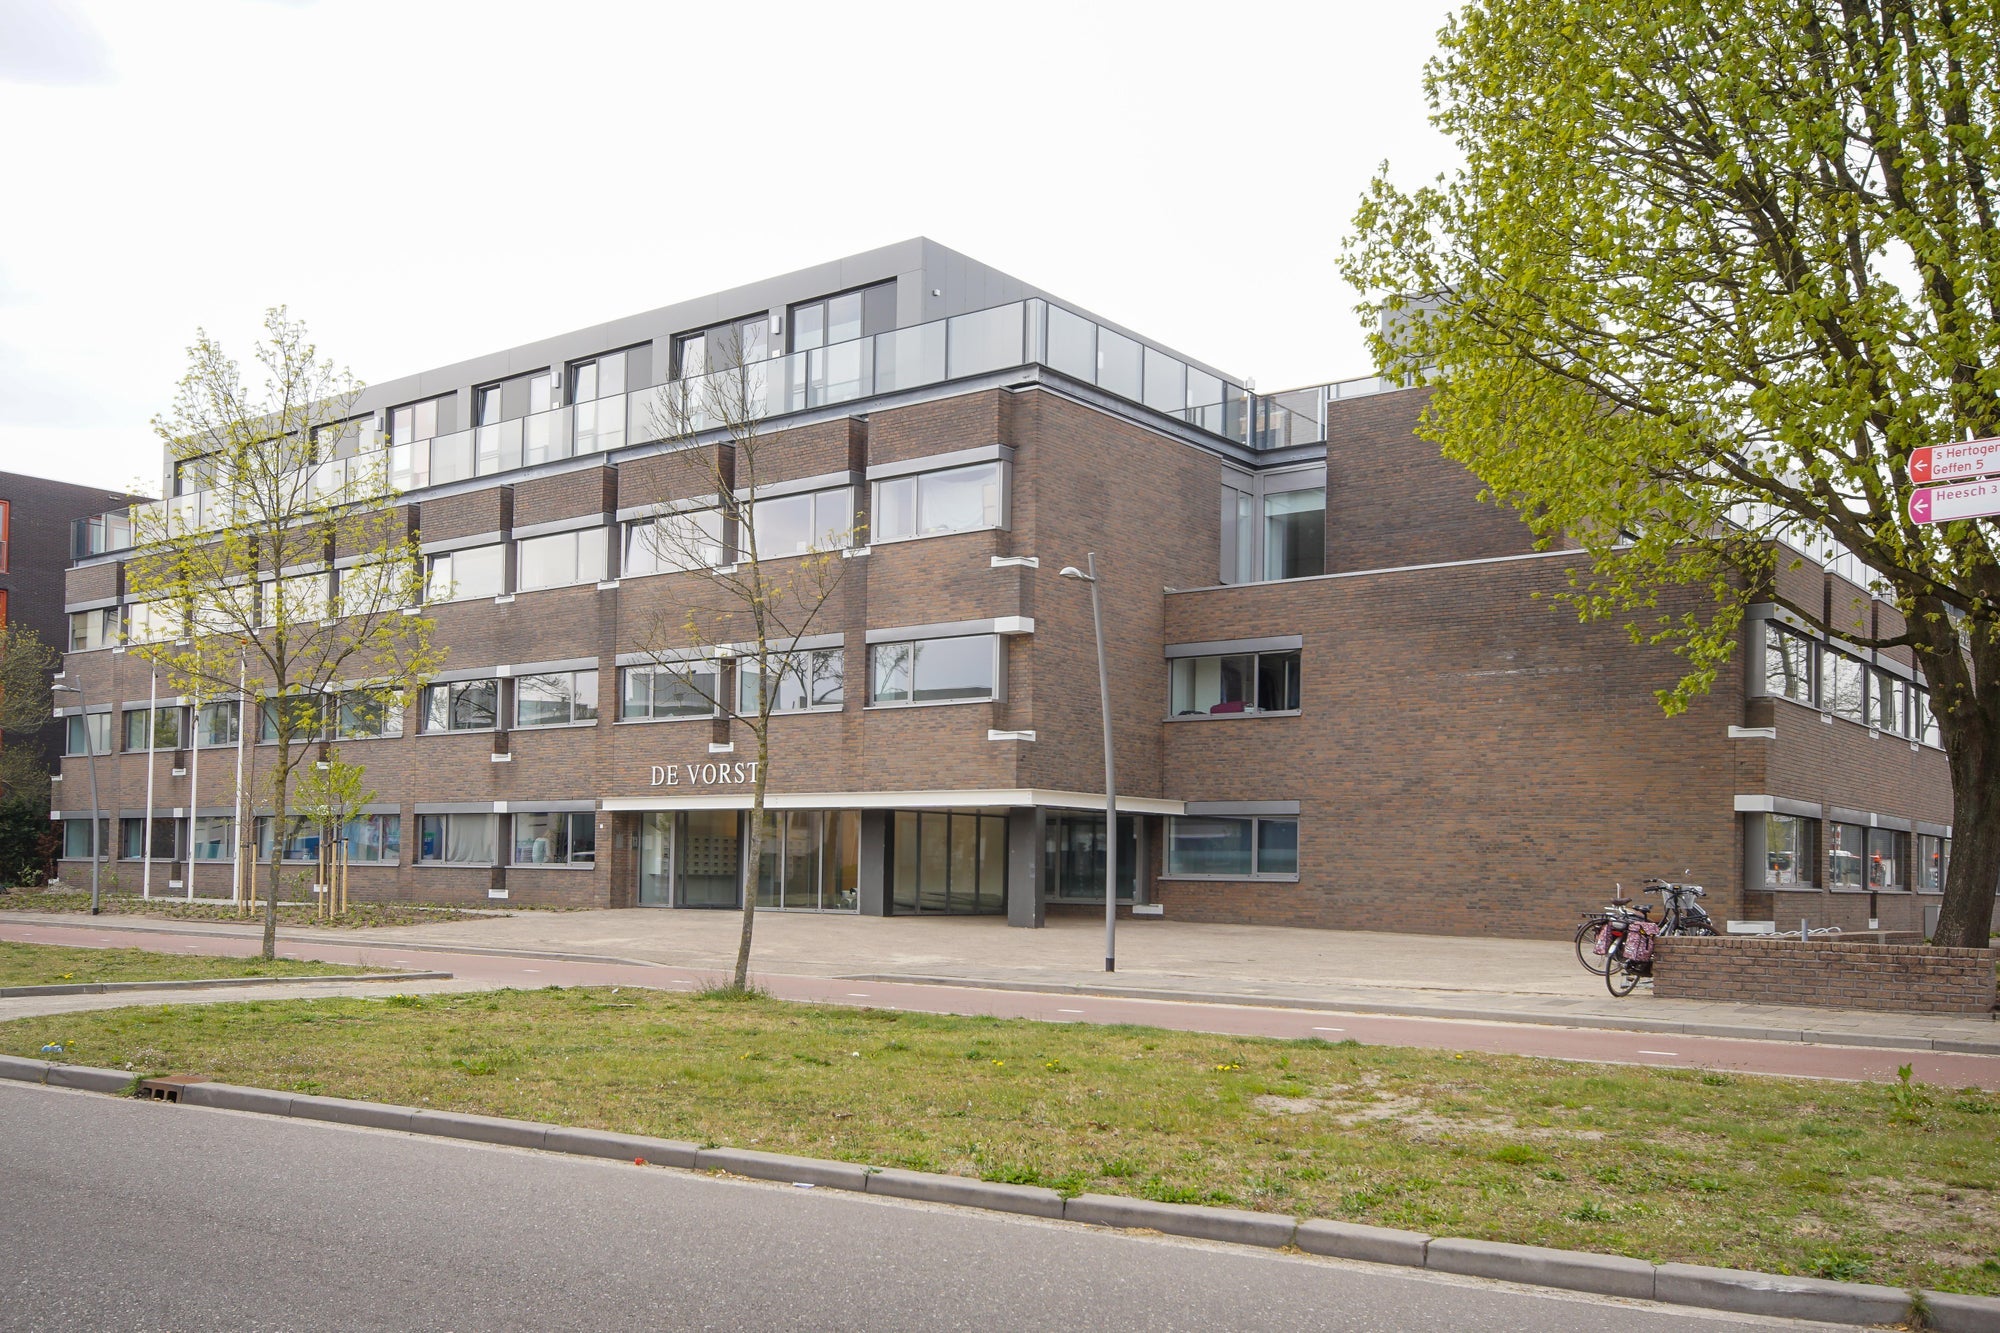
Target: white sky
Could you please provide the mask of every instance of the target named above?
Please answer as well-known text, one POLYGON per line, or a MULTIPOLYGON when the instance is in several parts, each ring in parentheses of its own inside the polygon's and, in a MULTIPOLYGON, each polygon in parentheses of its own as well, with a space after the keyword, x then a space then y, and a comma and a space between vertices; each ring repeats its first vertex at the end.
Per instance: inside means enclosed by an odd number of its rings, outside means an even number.
POLYGON ((1405 187, 1446 167, 1450 148, 1425 124, 1420 74, 1449 0, 1371 4, 967 3, 431 3, 426 0, 0 0, 0 123, 13 127, 0 229, 0 469, 157 492, 158 449, 147 422, 166 406, 195 328, 205 327, 245 360, 264 307, 282 302, 309 324, 320 346, 366 381, 386 379, 922 234, 1271 389, 1368 373, 1355 300, 1332 266, 1367 178, 1385 157, 1405 187))

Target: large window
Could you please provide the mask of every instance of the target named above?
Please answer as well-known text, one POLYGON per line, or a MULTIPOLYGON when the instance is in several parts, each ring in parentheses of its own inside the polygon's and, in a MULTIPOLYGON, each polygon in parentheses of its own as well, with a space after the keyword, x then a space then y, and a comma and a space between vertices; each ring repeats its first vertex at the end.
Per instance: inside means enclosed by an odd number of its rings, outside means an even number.
MULTIPOLYGON (((289 829, 284 842, 283 861, 291 863, 310 863, 318 861, 322 843, 322 828, 303 816, 288 816, 289 829)), ((274 832, 276 821, 274 816, 265 815, 256 817, 255 828, 257 860, 268 862, 272 859, 274 832)))
POLYGON ((851 489, 843 487, 818 492, 761 499, 752 507, 751 524, 758 559, 774 559, 842 548, 849 545, 854 526, 851 489))
POLYGON ((1906 681, 1886 671, 1877 669, 1870 672, 1869 720, 1871 725, 1887 733, 1901 736, 1909 734, 1908 707, 1909 686, 1906 681))
POLYGON ((634 387, 646 382, 650 349, 640 348, 607 354, 568 365, 569 401, 573 406, 575 453, 584 454, 614 449, 625 443, 626 414, 624 397, 629 381, 634 387))
MULTIPOLYGON (((1106 859, 1105 817, 1101 814, 1050 814, 1045 823, 1044 872, 1047 896, 1054 901, 1103 903, 1106 859)), ((1118 902, 1133 902, 1138 876, 1137 819, 1129 814, 1118 817, 1118 902)))
POLYGON ((1809 706, 1813 701, 1812 642, 1807 637, 1771 621, 1765 621, 1765 670, 1766 694, 1787 698, 1809 706))
POLYGON ((1827 827, 1827 885, 1835 889, 1862 889, 1866 884, 1867 835, 1869 831, 1865 826, 1841 822, 1828 822, 1827 827))
MULTIPOLYGON (((88 817, 80 818, 65 818, 63 822, 63 858, 68 859, 80 859, 87 860, 91 858, 92 821, 88 817)), ((97 854, 99 859, 108 859, 112 852, 109 817, 97 819, 97 854)))
POLYGON ((1324 574, 1326 493, 1323 488, 1282 492, 1267 495, 1264 500, 1264 579, 1281 580, 1324 574))
POLYGON ((1825 650, 1822 654, 1822 682, 1821 697, 1822 707, 1835 715, 1852 721, 1865 723, 1867 719, 1866 700, 1866 668, 1860 661, 1835 651, 1825 650))
POLYGON ((1905 835, 1894 829, 1872 828, 1867 831, 1866 877, 1868 887, 1874 890, 1906 888, 1906 870, 1903 855, 1905 835))
POLYGON ((523 675, 515 680, 515 726, 525 728, 560 726, 594 722, 597 718, 598 673, 594 670, 523 675))
POLYGON ((1300 650, 1176 658, 1170 662, 1170 713, 1174 716, 1295 711, 1300 707, 1300 650))
POLYGON ((331 707, 334 723, 334 736, 341 740, 388 738, 399 737, 402 733, 402 703, 396 698, 385 699, 370 691, 346 691, 339 694, 331 707))
POLYGON ((71 613, 69 618, 70 624, 69 651, 85 651, 117 646, 122 640, 120 609, 114 606, 71 613))
POLYGON ((790 349, 795 352, 830 346, 889 331, 896 327, 894 279, 870 287, 795 305, 790 308, 790 349))
POLYGON ((1932 708, 1930 691, 1923 689, 1912 689, 1912 736, 1924 744, 1941 748, 1941 735, 1936 715, 1932 708))
POLYGON ((470 548, 431 556, 428 565, 428 598, 433 601, 456 601, 498 596, 504 592, 504 549, 497 544, 470 548))
POLYGON ((999 527, 1002 522, 1004 466, 998 461, 886 479, 875 483, 870 543, 999 527))
POLYGON ((110 712, 70 715, 67 720, 65 754, 73 757, 89 753, 108 754, 112 752, 113 718, 110 712))
POLYGON ((348 821, 342 829, 347 858, 352 863, 368 863, 395 862, 400 859, 400 816, 396 814, 374 814, 360 816, 348 821))
POLYGON ((240 704, 233 699, 202 704, 198 711, 196 722, 196 744, 203 748, 233 746, 238 742, 240 719, 240 704))
POLYGON ((1765 814, 1765 885, 1775 887, 1811 885, 1815 878, 1811 840, 1812 822, 1798 816, 1775 814, 1765 814))
MULTIPOLYGON (((186 859, 182 839, 184 820, 156 814, 151 821, 151 860, 172 862, 186 859)), ((142 817, 127 817, 120 820, 120 858, 131 860, 145 859, 148 855, 146 834, 148 821, 142 817)))
POLYGON ((429 686, 425 688, 422 729, 425 733, 494 730, 498 721, 498 686, 496 678, 484 678, 429 686))
POLYGON ((955 811, 895 812, 890 853, 892 908, 898 913, 996 913, 1004 910, 1007 863, 1007 817, 955 811))
POLYGON ((606 575, 607 532, 603 527, 597 527, 524 539, 518 542, 517 588, 526 591, 601 581, 606 575))
POLYGON ((148 728, 148 709, 127 710, 124 715, 124 749, 128 752, 146 752, 149 748, 160 750, 179 750, 185 745, 186 709, 179 707, 160 707, 152 710, 152 726, 148 728))
POLYGON ((860 820, 858 811, 812 811, 766 812, 756 892, 759 907, 853 912, 858 909, 858 851, 860 820))
POLYGON ((1942 893, 1947 882, 1952 839, 1933 835, 1919 835, 1916 839, 1916 854, 1913 869, 1913 887, 1919 892, 1942 893))
POLYGON ((692 661, 675 667, 657 666, 636 666, 622 669, 620 716, 623 721, 711 717, 716 715, 719 696, 718 667, 713 661, 692 661))
POLYGON ((193 820, 192 843, 192 858, 199 861, 232 861, 236 854, 234 818, 229 816, 201 816, 193 820))
POLYGON ((1181 816, 1169 820, 1167 870, 1170 876, 1197 878, 1295 878, 1298 872, 1298 821, 1296 817, 1247 817, 1181 816))
POLYGON ((276 743, 279 738, 280 709, 289 725, 292 743, 308 742, 323 739, 326 731, 326 696, 301 694, 264 702, 260 711, 260 740, 264 743, 276 743))
POLYGON ((512 815, 513 837, 512 863, 516 865, 590 865, 594 863, 595 816, 590 811, 562 813, 516 813, 512 815))
POLYGON ((870 703, 895 705, 946 701, 991 699, 997 696, 998 638, 992 634, 874 644, 869 647, 871 680, 870 703))
POLYGON ((498 863, 497 815, 481 813, 419 815, 419 862, 433 864, 493 865, 498 863))
POLYGON ((392 409, 389 415, 391 445, 403 445, 432 438, 451 429, 450 421, 451 405, 455 400, 455 395, 448 395, 392 409))
MULTIPOLYGON (((260 623, 266 627, 275 627, 281 623, 288 626, 316 623, 332 618, 331 575, 322 572, 259 581, 260 623)), ((151 618, 157 624, 165 619, 157 614, 151 618)), ((151 630, 161 637, 166 636, 160 630, 151 630)))
POLYGON ((760 683, 772 692, 771 712, 796 712, 819 708, 838 709, 844 701, 843 650, 835 648, 771 655, 771 681, 766 685, 753 659, 738 660, 738 711, 743 716, 755 716, 761 701, 760 683))
POLYGON ((629 576, 713 568, 723 563, 723 519, 720 511, 711 509, 664 515, 627 524, 622 575, 629 576))
POLYGON ((760 314, 715 325, 695 332, 679 335, 674 341, 672 375, 677 379, 695 378, 712 372, 761 362, 769 358, 771 352, 769 315, 760 314))

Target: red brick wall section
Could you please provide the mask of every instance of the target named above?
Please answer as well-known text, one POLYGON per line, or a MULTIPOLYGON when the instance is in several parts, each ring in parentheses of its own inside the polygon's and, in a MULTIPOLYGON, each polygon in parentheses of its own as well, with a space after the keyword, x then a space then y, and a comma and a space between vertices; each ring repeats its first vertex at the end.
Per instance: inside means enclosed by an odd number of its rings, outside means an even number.
POLYGON ((1752 937, 1672 937, 1659 940, 1654 970, 1657 997, 1769 1003, 1902 1012, 1991 1013, 1996 1002, 1996 964, 2000 950, 1783 940, 1752 937))

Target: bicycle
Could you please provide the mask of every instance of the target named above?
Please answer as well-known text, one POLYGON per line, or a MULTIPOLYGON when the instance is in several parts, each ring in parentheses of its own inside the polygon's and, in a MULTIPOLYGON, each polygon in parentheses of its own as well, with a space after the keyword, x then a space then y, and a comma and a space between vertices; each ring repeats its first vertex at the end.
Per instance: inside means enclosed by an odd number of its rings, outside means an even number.
POLYGON ((1663 899, 1663 919, 1657 923, 1645 919, 1634 923, 1621 937, 1611 942, 1606 950, 1607 967, 1604 973, 1608 990, 1615 996, 1628 996, 1641 981, 1651 977, 1657 939, 1662 936, 1717 936, 1713 921, 1697 900, 1706 895, 1702 885, 1679 884, 1655 878, 1647 881, 1642 892, 1660 894, 1663 899))
POLYGON ((1609 966, 1609 948, 1613 940, 1620 937, 1634 919, 1647 919, 1651 909, 1645 905, 1633 906, 1633 900, 1620 894, 1607 908, 1596 912, 1581 914, 1583 919, 1574 932, 1574 943, 1579 963, 1595 975, 1604 975, 1609 966))

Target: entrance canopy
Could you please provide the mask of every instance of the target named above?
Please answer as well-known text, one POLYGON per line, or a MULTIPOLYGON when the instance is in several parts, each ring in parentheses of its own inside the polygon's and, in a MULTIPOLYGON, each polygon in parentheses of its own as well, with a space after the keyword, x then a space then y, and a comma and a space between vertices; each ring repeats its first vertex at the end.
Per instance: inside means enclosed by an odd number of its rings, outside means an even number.
MULTIPOLYGON (((769 792, 764 800, 767 810, 861 809, 866 810, 1052 808, 1102 811, 1105 805, 1104 794, 1046 789, 969 789, 862 792, 769 792)), ((606 812, 718 809, 750 809, 752 796, 748 790, 683 794, 663 791, 640 796, 607 797, 600 806, 606 812)), ((1185 815, 1186 802, 1159 798, 1119 796, 1116 807, 1122 814, 1185 815)))

